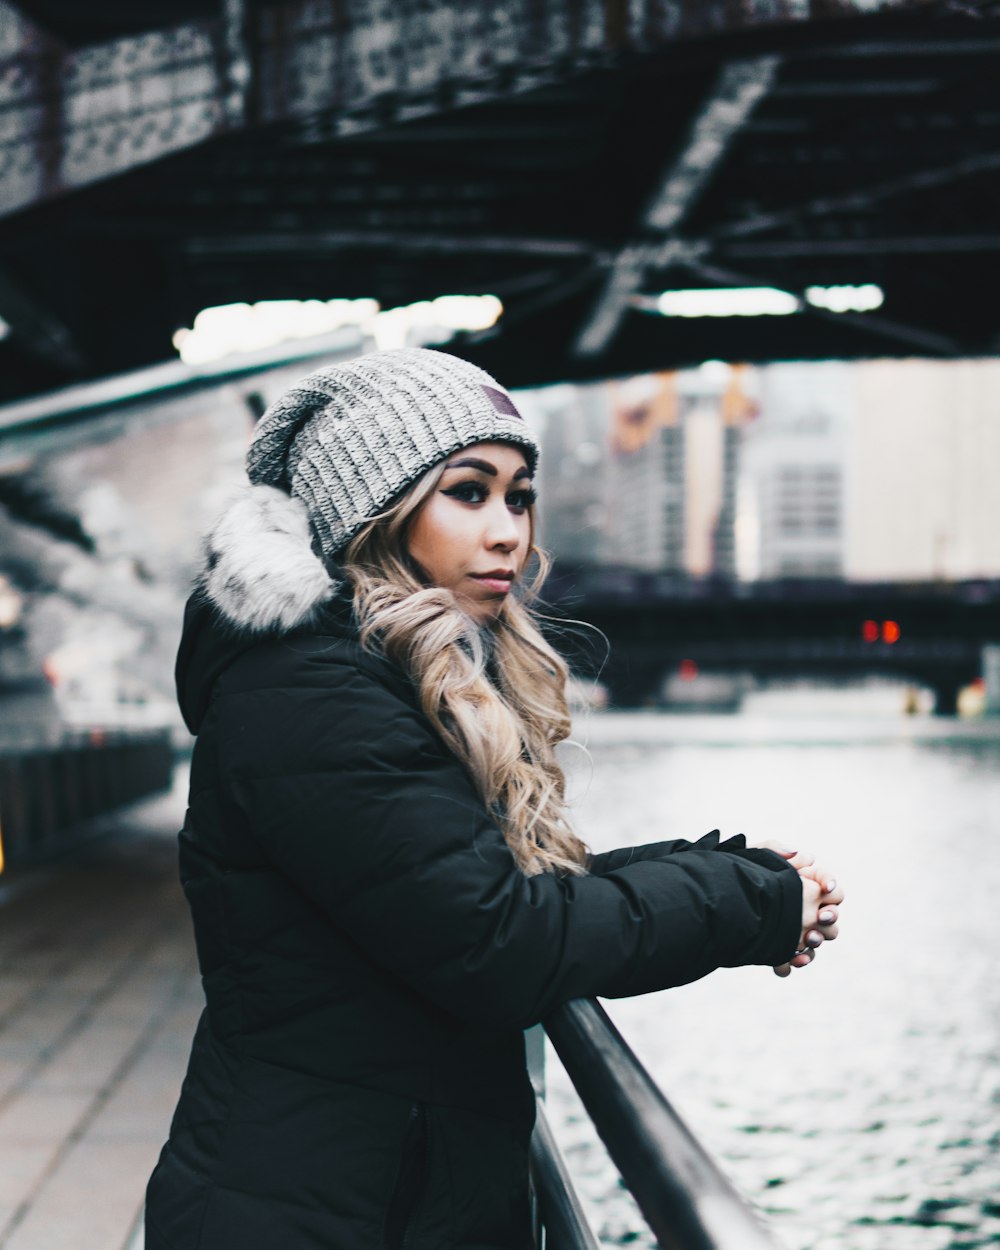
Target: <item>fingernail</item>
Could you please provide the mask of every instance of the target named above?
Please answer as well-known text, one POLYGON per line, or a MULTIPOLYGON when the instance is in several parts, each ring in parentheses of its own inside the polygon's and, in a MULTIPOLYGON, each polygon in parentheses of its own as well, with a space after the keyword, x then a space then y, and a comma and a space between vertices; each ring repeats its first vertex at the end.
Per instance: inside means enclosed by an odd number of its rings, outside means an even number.
POLYGON ((823 940, 823 935, 814 930, 806 934, 805 941, 808 946, 815 948, 822 944, 823 940))
POLYGON ((834 913, 830 911, 821 911, 818 915, 818 922, 821 924, 832 924, 835 918, 834 913))
POLYGON ((829 879, 826 883, 825 888, 827 893, 831 893, 836 887, 837 883, 835 879, 829 879))

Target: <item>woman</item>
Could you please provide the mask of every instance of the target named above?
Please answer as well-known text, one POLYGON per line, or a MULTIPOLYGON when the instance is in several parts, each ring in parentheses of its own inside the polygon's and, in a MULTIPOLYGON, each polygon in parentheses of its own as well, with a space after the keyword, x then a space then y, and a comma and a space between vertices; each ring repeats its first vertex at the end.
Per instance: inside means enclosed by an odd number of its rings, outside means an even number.
POLYGON ((408 350, 375 354, 309 375, 263 415, 248 455, 249 492, 227 511, 210 537, 201 588, 189 605, 177 668, 181 708, 197 739, 180 857, 207 999, 171 1132, 148 1190, 146 1250, 528 1250, 527 1152, 534 1109, 521 1031, 573 997, 630 995, 684 983, 725 965, 804 966, 823 937, 834 937, 840 893, 805 861, 711 836, 589 856, 567 820, 555 745, 569 734, 564 664, 539 633, 520 597, 532 544, 536 444, 507 393, 485 372, 440 352, 408 350))

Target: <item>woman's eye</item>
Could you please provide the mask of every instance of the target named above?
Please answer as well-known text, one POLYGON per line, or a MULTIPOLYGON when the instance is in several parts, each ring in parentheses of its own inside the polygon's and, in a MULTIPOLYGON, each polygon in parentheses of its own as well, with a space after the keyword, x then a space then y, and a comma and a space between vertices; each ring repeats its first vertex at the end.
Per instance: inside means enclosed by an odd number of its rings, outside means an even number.
POLYGON ((523 489, 511 492, 506 496, 508 506, 516 509, 520 511, 525 510, 533 505, 537 499, 537 492, 532 488, 523 489))
POLYGON ((449 488, 442 492, 447 496, 455 498, 462 502, 473 503, 479 503, 484 501, 487 495, 487 489, 479 482, 464 482, 449 488))

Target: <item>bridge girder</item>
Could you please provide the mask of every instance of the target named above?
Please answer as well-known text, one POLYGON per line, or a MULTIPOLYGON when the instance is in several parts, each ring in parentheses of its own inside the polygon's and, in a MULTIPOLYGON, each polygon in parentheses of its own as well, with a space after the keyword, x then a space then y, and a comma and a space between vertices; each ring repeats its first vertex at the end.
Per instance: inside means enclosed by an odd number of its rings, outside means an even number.
MULTIPOLYGON (((299 121, 314 140, 352 134, 553 83, 622 51, 650 49, 683 38, 827 16, 927 8, 931 0, 803 0, 797 3, 750 0, 734 5, 721 0, 466 0, 403 4, 395 0, 288 0, 264 6, 241 0, 217 0, 200 19, 73 49, 26 16, 38 7, 51 15, 54 6, 0 0, 0 110, 0 216, 226 134, 276 122, 299 121)), ((687 159, 688 175, 699 175, 699 161, 692 150, 687 159)), ((662 218, 669 194, 652 213, 662 218)), ((677 198, 678 167, 671 195, 677 198)))
POLYGON ((1000 104, 993 67, 1000 31, 995 3, 916 0, 156 0, 83 5, 69 0, 0 0, 0 315, 12 329, 0 346, 0 399, 45 390, 68 379, 124 371, 171 357, 171 335, 206 305, 280 298, 376 297, 385 307, 458 291, 494 293, 506 307, 500 327, 450 344, 512 385, 613 376, 718 357, 747 360, 899 354, 950 356, 995 351, 1000 324, 989 290, 1000 277, 1000 235, 993 228, 1000 191, 1000 104), (802 317, 693 324, 646 315, 664 288, 735 284, 776 286, 798 295, 802 317), (861 281, 886 289, 884 310, 854 316, 806 306, 808 284, 861 281))
POLYGON ((650 269, 666 267, 678 259, 683 263, 697 262, 705 245, 678 238, 678 231, 690 207, 724 157, 733 139, 759 102, 771 89, 779 64, 779 57, 772 55, 730 62, 722 69, 696 117, 687 140, 679 154, 672 158, 642 215, 638 228, 644 235, 661 235, 661 241, 644 246, 629 245, 621 249, 610 265, 604 288, 576 341, 574 352, 582 356, 594 356, 603 351, 618 329, 630 302, 645 284, 650 269))
POLYGON ((747 674, 759 679, 802 678, 857 680, 876 675, 927 685, 937 692, 937 711, 954 714, 957 690, 982 675, 983 649, 1000 636, 1000 580, 948 583, 757 582, 738 586, 672 579, 667 575, 616 568, 577 569, 572 575, 556 566, 553 601, 558 605, 564 593, 566 615, 594 624, 608 644, 607 657, 587 633, 568 627, 558 634, 577 670, 604 683, 620 706, 634 706, 656 699, 664 681, 686 662, 705 673, 747 674), (890 620, 897 622, 902 632, 896 642, 864 641, 862 622, 890 620))

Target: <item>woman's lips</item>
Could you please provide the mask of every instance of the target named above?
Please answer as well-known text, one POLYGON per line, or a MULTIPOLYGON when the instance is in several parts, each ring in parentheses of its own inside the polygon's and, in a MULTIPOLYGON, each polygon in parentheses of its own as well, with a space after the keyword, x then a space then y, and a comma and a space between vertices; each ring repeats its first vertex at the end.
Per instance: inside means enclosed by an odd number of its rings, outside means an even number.
POLYGON ((513 575, 508 575, 490 574, 478 575, 472 574, 471 577, 485 587, 497 593, 506 593, 509 591, 513 581, 513 575))

